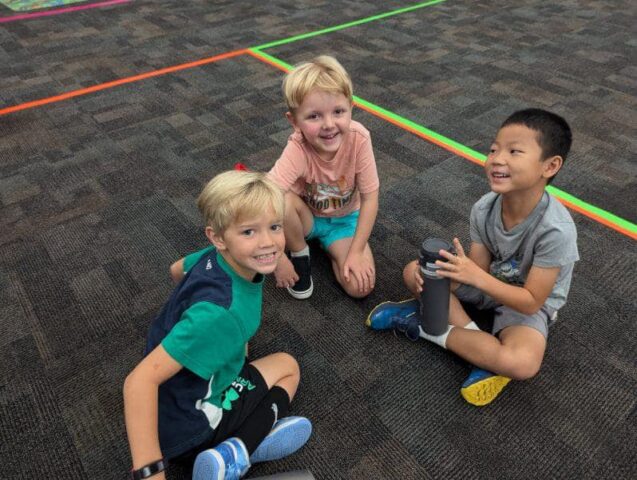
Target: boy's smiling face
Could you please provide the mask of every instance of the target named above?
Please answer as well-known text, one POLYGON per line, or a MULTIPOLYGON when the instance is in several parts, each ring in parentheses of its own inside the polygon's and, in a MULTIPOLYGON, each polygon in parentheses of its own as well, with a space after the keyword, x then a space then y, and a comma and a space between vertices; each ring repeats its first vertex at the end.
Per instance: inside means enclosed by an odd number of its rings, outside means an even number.
POLYGON ((257 273, 266 274, 272 273, 276 267, 284 249, 285 243, 282 218, 276 216, 274 209, 270 207, 263 214, 253 218, 238 218, 228 226, 222 235, 215 234, 210 227, 206 227, 206 235, 235 272, 247 280, 252 281, 257 273))
POLYGON ((562 163, 561 157, 557 156, 543 159, 543 152, 537 138, 538 132, 520 124, 511 124, 500 129, 490 149, 485 165, 486 174, 492 191, 504 194, 512 192, 518 192, 536 190, 543 190, 546 184, 546 180, 557 173, 562 163))
POLYGON ((346 96, 341 93, 337 94, 315 89, 308 93, 294 113, 288 112, 286 116, 296 131, 302 133, 306 141, 312 145, 322 159, 328 161, 333 159, 349 129, 351 118, 352 105, 346 96))

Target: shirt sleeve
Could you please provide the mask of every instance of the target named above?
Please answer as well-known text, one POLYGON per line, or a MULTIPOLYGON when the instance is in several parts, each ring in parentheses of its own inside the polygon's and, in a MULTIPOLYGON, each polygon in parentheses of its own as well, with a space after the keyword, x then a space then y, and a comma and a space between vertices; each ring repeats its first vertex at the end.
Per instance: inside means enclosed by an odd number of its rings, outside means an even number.
POLYGON ((471 241, 482 245, 485 243, 478 227, 479 206, 477 202, 473 206, 471 210, 470 217, 470 237, 471 241))
POLYGON ((208 302, 199 302, 184 311, 181 318, 164 339, 162 345, 169 355, 180 364, 200 377, 207 380, 232 358, 236 355, 237 339, 241 339, 242 335, 238 326, 233 317, 223 308, 208 302))
POLYGON ((184 267, 184 272, 188 272, 199 260, 202 256, 212 251, 214 247, 210 246, 201 250, 190 254, 184 257, 184 262, 183 269, 184 267))
POLYGON ((358 188, 361 193, 370 193, 378 189, 380 185, 375 159, 372 146, 371 137, 364 137, 363 141, 361 142, 357 153, 356 164, 356 183, 358 188))
POLYGON ((291 189, 298 179, 305 176, 305 155, 300 145, 293 141, 289 141, 280 157, 276 162, 268 174, 271 179, 286 191, 291 189))
POLYGON ((551 228, 541 235, 536 244, 534 250, 533 265, 539 267, 547 268, 556 267, 561 267, 573 263, 579 259, 576 240, 576 231, 574 223, 554 223, 551 228))

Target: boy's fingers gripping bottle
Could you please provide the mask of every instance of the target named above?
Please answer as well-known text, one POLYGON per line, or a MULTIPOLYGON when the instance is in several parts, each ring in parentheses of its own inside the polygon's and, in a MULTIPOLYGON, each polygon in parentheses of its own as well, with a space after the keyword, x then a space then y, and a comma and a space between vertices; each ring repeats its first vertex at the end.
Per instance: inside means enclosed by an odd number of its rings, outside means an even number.
POLYGON ((439 253, 441 249, 453 252, 453 246, 444 240, 436 238, 428 238, 422 243, 419 254, 420 272, 424 283, 420 298, 420 312, 421 326, 425 333, 432 335, 440 335, 446 332, 448 327, 450 280, 437 275, 437 271, 440 267, 435 264, 436 260, 446 261, 439 253))

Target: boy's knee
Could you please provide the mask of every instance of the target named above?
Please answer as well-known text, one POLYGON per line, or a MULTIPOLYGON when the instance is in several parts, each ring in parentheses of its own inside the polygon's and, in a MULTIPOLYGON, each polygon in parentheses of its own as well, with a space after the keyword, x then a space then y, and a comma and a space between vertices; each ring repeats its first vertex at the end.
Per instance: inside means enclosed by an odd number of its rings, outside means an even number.
POLYGON ((298 362, 293 356, 288 353, 284 352, 277 352, 277 360, 283 368, 284 371, 289 375, 300 377, 300 367, 298 362))
POLYGON ((350 281, 348 282, 343 279, 339 279, 339 283, 340 283, 342 287, 349 296, 356 299, 361 299, 367 297, 373 290, 375 286, 368 286, 360 291, 358 282, 350 274, 350 281))
POLYGON ((416 284, 415 273, 419 267, 418 260, 413 260, 415 261, 410 262, 404 267, 403 272, 403 279, 404 283, 410 291, 415 292, 416 288, 416 284))
POLYGON ((532 358, 506 355, 503 356, 501 361, 502 369, 505 373, 505 375, 515 380, 529 380, 538 374, 541 366, 541 359, 539 360, 532 358))
POLYGON ((522 364, 517 366, 514 370, 514 374, 513 374, 512 378, 516 380, 528 380, 532 378, 538 374, 540 369, 540 364, 522 364))

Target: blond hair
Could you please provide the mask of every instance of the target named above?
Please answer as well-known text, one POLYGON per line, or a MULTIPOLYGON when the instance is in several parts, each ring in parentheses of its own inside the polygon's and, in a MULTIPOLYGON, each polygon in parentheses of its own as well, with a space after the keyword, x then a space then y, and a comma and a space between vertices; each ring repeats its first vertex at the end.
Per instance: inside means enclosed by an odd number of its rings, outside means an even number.
POLYGON ((282 190, 271 180, 264 173, 232 170, 221 173, 210 180, 198 197, 197 204, 207 226, 210 226, 215 233, 222 234, 234 222, 243 218, 253 218, 263 214, 268 208, 272 208, 276 216, 283 219, 284 213, 284 198, 282 190))
POLYGON ((284 97, 289 111, 293 113, 295 109, 299 107, 308 93, 315 88, 326 92, 337 94, 341 92, 351 103, 353 99, 353 89, 351 80, 347 72, 337 60, 333 57, 325 55, 321 55, 308 62, 297 65, 291 72, 287 74, 283 81, 282 88, 284 97))

